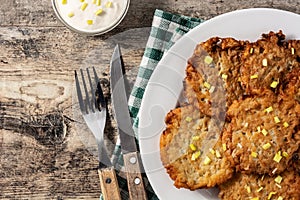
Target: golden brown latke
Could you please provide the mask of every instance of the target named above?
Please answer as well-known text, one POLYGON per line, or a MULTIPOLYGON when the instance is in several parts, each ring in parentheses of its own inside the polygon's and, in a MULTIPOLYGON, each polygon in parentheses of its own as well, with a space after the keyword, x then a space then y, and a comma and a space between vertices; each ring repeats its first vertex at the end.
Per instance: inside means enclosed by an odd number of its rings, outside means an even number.
POLYGON ((211 115, 211 104, 212 106, 211 99, 211 95, 210 88, 206 87, 205 86, 205 80, 204 80, 202 75, 190 64, 187 65, 186 72, 185 83, 184 85, 185 95, 190 103, 191 101, 195 107, 199 108, 201 112, 202 112, 208 115, 211 115))
POLYGON ((191 190, 221 185, 220 199, 249 199, 257 197, 267 199, 272 193, 272 199, 277 199, 281 196, 285 199, 299 200, 300 145, 300 40, 285 40, 285 35, 280 31, 276 33, 270 32, 255 42, 242 41, 231 38, 214 37, 197 45, 186 67, 186 75, 184 83, 184 94, 188 100, 188 104, 170 111, 166 117, 166 128, 160 138, 160 147, 161 159, 176 188, 187 188, 191 190), (282 184, 272 184, 279 173, 283 177, 282 184), (241 183, 249 183, 250 191, 246 188, 241 183), (265 179, 261 179, 260 174, 265 174, 265 179), (281 190, 273 191, 277 188, 281 190))
POLYGON ((167 126, 160 139, 160 149, 161 159, 165 168, 167 169, 167 172, 174 181, 174 185, 178 188, 187 188, 191 190, 202 188, 213 187, 231 178, 233 171, 232 162, 225 157, 221 142, 210 117, 206 116, 197 109, 191 105, 188 106, 177 108, 168 113, 165 120, 167 126), (208 140, 211 148, 207 143, 208 140), (201 144, 205 142, 206 145, 201 144), (201 147, 206 147, 206 149, 201 147))
POLYGON ((268 34, 263 34, 261 39, 255 42, 247 44, 241 60, 242 64, 240 68, 240 78, 243 89, 247 95, 250 95, 258 89, 266 88, 278 93, 279 88, 284 78, 285 80, 285 75, 292 71, 293 69, 300 70, 299 65, 299 57, 296 55, 294 46, 298 46, 296 41, 290 43, 284 41, 285 37, 281 30, 277 33, 271 32, 268 34), (274 82, 278 83, 277 87, 273 87, 270 85, 274 82))
POLYGON ((227 113, 229 120, 231 120, 229 127, 225 132, 223 136, 223 142, 227 144, 230 155, 234 160, 238 171, 243 171, 247 173, 270 174, 277 174, 282 172, 289 166, 289 162, 294 152, 298 149, 300 142, 300 132, 299 128, 300 118, 300 105, 294 100, 275 95, 272 91, 264 90, 259 92, 260 94, 253 97, 249 97, 244 100, 234 102, 229 108, 227 113), (276 162, 273 158, 277 156, 278 160, 276 162))
POLYGON ((296 68, 287 74, 286 75, 283 81, 282 88, 281 86, 281 91, 280 91, 282 95, 289 96, 294 99, 299 103, 300 103, 300 69, 296 68))
POLYGON ((281 174, 277 176, 272 177, 267 175, 247 174, 238 173, 230 180, 223 184, 219 186, 220 190, 219 197, 224 200, 244 200, 248 199, 250 200, 255 198, 264 200, 265 199, 271 199, 278 200, 276 199, 291 200, 300 200, 300 192, 299 188, 300 184, 300 178, 299 174, 293 171, 286 171, 281 174))
POLYGON ((190 103, 198 106, 204 112, 208 114, 213 113, 209 109, 212 104, 220 106, 220 110, 225 109, 226 111, 226 105, 229 106, 233 101, 242 97, 243 91, 237 77, 239 76, 239 70, 241 63, 240 61, 244 46, 247 42, 236 40, 232 38, 224 38, 214 37, 198 45, 197 46, 192 56, 189 60, 186 72, 185 84, 186 86, 185 93, 190 103), (210 57, 212 59, 209 63, 210 57))
MULTIPOLYGON (((197 105, 199 102, 199 107, 203 112, 211 114, 211 111, 207 111, 213 100, 208 98, 203 98, 203 95, 198 95, 199 89, 196 88, 200 85, 202 93, 204 88, 203 83, 208 82, 214 89, 222 87, 226 97, 226 103, 222 102, 220 103, 230 106, 233 101, 241 98, 246 95, 252 95, 256 90, 268 88, 277 94, 279 89, 288 74, 294 74, 300 71, 300 40, 295 40, 285 41, 285 35, 280 31, 277 33, 271 32, 267 34, 263 34, 261 39, 255 42, 243 41, 236 40, 232 38, 223 38, 215 37, 197 45, 192 56, 189 60, 187 69, 193 66, 193 70, 186 70, 186 77, 185 81, 186 89, 186 95, 190 103, 197 105), (210 64, 205 63, 205 59, 208 55, 214 59, 210 64), (276 87, 271 86, 272 83, 277 84, 276 87)), ((299 86, 296 98, 300 98, 299 86)))
POLYGON ((298 150, 299 151, 297 151, 292 155, 291 162, 292 169, 299 173, 300 176, 300 146, 298 150))

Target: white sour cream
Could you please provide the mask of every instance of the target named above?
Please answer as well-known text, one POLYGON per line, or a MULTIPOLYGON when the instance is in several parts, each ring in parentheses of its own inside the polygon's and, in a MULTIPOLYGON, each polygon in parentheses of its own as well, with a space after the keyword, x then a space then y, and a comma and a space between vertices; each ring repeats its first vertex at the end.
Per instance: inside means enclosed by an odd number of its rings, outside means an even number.
POLYGON ((90 34, 100 34, 108 31, 115 27, 124 17, 128 9, 129 4, 129 0, 101 0, 101 5, 97 5, 97 1, 91 0, 84 0, 82 3, 81 0, 53 0, 53 5, 57 15, 60 19, 64 23, 72 29, 74 29, 79 32, 90 34), (86 8, 83 11, 82 6, 83 4, 87 4, 86 8), (102 10, 101 14, 96 14, 98 10, 102 10))

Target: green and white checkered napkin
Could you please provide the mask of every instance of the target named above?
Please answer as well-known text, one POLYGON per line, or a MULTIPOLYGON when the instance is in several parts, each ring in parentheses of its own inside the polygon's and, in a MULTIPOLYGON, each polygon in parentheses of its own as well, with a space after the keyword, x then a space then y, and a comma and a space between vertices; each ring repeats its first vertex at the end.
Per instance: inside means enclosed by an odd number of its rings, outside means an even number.
MULTIPOLYGON (((139 69, 135 84, 129 99, 129 109, 134 122, 134 129, 137 130, 138 126, 138 114, 141 104, 145 89, 150 78, 158 63, 169 48, 182 36, 190 30, 200 24, 204 20, 169 13, 161 10, 155 10, 154 16, 150 34, 145 50, 139 69)), ((123 163, 120 146, 118 144, 114 153, 114 161, 116 169, 122 169, 123 163)), ((120 177, 119 183, 122 199, 129 199, 127 191, 127 185, 126 180, 121 180, 120 177)), ((147 192, 148 200, 154 200, 158 199, 146 178, 144 181, 147 192)))

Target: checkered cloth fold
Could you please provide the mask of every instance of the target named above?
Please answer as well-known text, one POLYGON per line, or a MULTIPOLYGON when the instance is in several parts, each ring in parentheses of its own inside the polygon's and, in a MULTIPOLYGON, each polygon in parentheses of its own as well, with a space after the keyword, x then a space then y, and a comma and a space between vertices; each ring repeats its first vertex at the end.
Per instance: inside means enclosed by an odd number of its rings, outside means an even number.
MULTIPOLYGON (((186 33, 190 30, 198 25, 203 22, 203 20, 195 18, 165 12, 161 10, 155 10, 154 16, 150 34, 145 50, 139 69, 135 84, 132 91, 128 101, 130 113, 134 123, 133 126, 136 131, 138 127, 138 115, 145 89, 150 78, 158 63, 171 46, 186 33)), ((118 143, 114 152, 113 161, 115 165, 116 169, 123 170, 123 162, 121 149, 118 143)), ((119 183, 122 199, 129 199, 128 195, 127 188, 126 180, 119 177, 119 183)), ((151 186, 146 177, 144 179, 145 186, 147 191, 147 195, 149 200, 157 200, 158 198, 155 194, 151 187, 151 186)))

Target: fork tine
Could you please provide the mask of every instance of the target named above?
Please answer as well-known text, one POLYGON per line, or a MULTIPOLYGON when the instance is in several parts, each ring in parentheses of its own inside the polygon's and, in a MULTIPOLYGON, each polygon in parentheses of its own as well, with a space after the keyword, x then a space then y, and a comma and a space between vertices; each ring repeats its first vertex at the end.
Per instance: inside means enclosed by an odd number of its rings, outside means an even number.
POLYGON ((86 70, 88 77, 89 83, 91 90, 92 95, 91 104, 90 103, 92 111, 93 112, 95 112, 96 105, 95 102, 96 98, 95 97, 95 93, 92 82, 91 77, 89 71, 89 70, 87 67, 86 70))
POLYGON ((89 96, 88 92, 87 87, 84 76, 83 71, 81 68, 80 70, 82 78, 82 81, 86 97, 86 101, 85 103, 87 104, 86 111, 87 115, 89 113, 88 108, 91 109, 91 105, 90 103, 89 96))
POLYGON ((101 108, 106 108, 106 104, 105 99, 103 92, 98 76, 94 67, 93 66, 94 78, 95 76, 95 81, 97 84, 97 91, 96 91, 99 96, 99 99, 101 108))
POLYGON ((76 69, 75 72, 75 77, 76 87, 78 99, 81 112, 84 112, 82 113, 86 112, 86 106, 85 108, 84 103, 81 90, 80 87, 78 76, 76 69))

